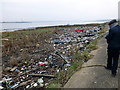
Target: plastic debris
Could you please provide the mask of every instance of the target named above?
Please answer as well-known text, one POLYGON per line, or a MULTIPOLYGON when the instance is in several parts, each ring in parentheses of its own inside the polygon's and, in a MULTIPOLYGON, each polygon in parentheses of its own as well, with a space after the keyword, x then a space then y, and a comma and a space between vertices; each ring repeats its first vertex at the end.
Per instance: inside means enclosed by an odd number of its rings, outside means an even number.
POLYGON ((35 87, 39 85, 37 84, 36 82, 33 86, 35 87))
MULTIPOLYGON (((55 78, 54 74, 64 70, 67 71, 72 64, 72 63, 74 60, 71 54, 77 52, 75 51, 82 52, 85 50, 86 50, 86 44, 88 44, 93 40, 99 37, 99 32, 101 31, 101 27, 95 26, 82 26, 78 27, 64 28, 59 29, 63 31, 63 33, 56 33, 48 40, 46 39, 44 44, 43 42, 41 46, 41 42, 38 42, 34 45, 29 46, 25 46, 18 50, 21 53, 25 53, 23 57, 19 55, 18 61, 22 61, 24 63, 20 63, 18 66, 12 67, 8 66, 10 67, 5 66, 6 68, 7 75, 5 77, 5 74, 0 82, 0 89, 5 89, 12 88, 12 89, 20 87, 27 88, 27 89, 39 86, 39 87, 43 87, 48 85, 49 83, 49 79, 51 78, 55 78), (29 48, 30 50, 28 57, 31 57, 26 59, 25 57, 27 56, 26 51, 27 53, 29 48), (44 80, 43 81, 43 76, 46 79, 44 80), (30 61, 27 61, 28 60, 30 61)), ((83 60, 83 62, 86 62, 88 60, 83 60)))

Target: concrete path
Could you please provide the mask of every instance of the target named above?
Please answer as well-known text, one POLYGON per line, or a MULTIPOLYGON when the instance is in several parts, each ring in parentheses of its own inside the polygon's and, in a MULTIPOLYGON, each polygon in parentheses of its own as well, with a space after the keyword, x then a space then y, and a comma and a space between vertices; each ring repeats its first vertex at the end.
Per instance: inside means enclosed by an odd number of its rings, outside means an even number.
MULTIPOLYGON (((0 81, 2 77, 2 48, 0 46, 0 81)), ((0 44, 1 44, 1 43, 0 42, 0 44)))
MULTIPOLYGON (((2 40, 0 40, 0 79, 1 81, 2 75, 2 40)), ((3 37, 1 37, 2 35, 1 34, 3 33, 0 33, 0 39, 3 37)))
POLYGON ((2 48, 0 46, 0 81, 2 77, 2 48))
POLYGON ((104 37, 100 39, 98 43, 98 47, 100 47, 96 50, 91 52, 91 54, 96 55, 86 63, 85 62, 82 66, 83 68, 79 71, 74 74, 66 84, 64 87, 65 88, 118 88, 118 77, 120 74, 115 77, 113 77, 112 78, 111 73, 110 71, 105 69, 104 66, 106 65, 107 53, 107 49, 106 51, 107 46, 106 41, 104 38, 104 37))

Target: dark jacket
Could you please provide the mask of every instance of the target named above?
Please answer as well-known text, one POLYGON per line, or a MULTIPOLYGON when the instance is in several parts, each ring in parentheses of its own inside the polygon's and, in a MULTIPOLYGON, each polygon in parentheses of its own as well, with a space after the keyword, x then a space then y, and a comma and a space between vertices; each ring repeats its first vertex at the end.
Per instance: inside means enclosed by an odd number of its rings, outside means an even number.
POLYGON ((117 48, 119 48, 120 50, 120 26, 118 25, 114 27, 109 30, 109 34, 105 37, 107 39, 108 47, 117 48))

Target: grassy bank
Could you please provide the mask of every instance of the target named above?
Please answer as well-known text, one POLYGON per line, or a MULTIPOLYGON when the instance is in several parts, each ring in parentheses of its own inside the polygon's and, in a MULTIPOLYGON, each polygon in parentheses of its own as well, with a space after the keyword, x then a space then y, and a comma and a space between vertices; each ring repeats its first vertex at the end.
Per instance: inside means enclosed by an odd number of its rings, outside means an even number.
MULTIPOLYGON (((42 57, 43 59, 47 57, 47 53, 48 54, 54 51, 54 49, 52 45, 51 47, 50 40, 52 38, 54 38, 54 34, 60 34, 64 33, 64 30, 61 29, 63 29, 75 27, 78 27, 78 25, 71 26, 67 25, 69 26, 62 26, 38 28, 33 30, 26 30, 11 32, 5 32, 2 34, 2 38, 5 38, 9 40, 3 40, 3 42, 2 42, 4 46, 2 50, 3 54, 2 58, 3 60, 3 74, 6 75, 8 74, 7 69, 9 69, 5 67, 12 67, 12 68, 16 66, 20 68, 23 64, 30 66, 31 64, 32 63, 42 59, 38 55, 36 58, 36 54, 40 54, 45 56, 42 57), (42 54, 40 53, 42 52, 42 54)), ((90 53, 93 50, 97 49, 97 41, 102 37, 106 30, 106 28, 103 28, 102 32, 100 32, 99 37, 86 46, 86 48, 82 53, 77 50, 76 49, 75 53, 71 53, 72 58, 73 56, 74 61, 71 65, 67 70, 63 70, 57 73, 52 72, 54 73, 51 74, 55 74, 56 78, 48 80, 50 81, 48 88, 56 88, 63 87, 65 84, 73 74, 77 71, 81 69, 81 65, 85 62, 89 60, 89 59, 93 57, 90 53)), ((94 25, 86 25, 89 26, 96 26, 94 25)))

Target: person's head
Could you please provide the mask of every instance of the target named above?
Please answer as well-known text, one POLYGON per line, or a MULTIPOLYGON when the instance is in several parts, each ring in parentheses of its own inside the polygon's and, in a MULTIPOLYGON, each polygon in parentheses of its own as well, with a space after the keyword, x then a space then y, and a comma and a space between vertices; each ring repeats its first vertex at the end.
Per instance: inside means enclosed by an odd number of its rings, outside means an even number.
POLYGON ((112 19, 114 20, 111 20, 108 24, 110 28, 112 28, 116 26, 118 24, 116 19, 112 19))
POLYGON ((117 23, 117 21, 118 20, 114 19, 112 20, 107 24, 110 26, 113 24, 117 23))

